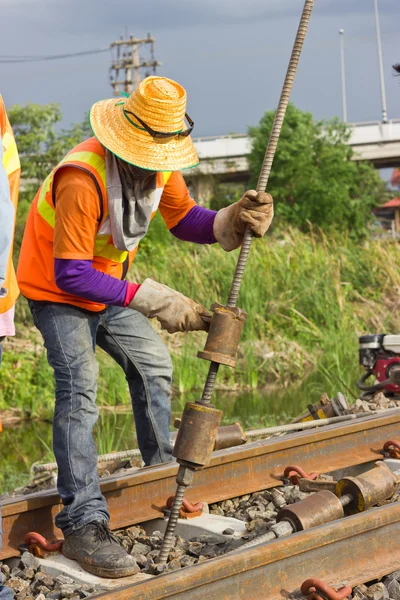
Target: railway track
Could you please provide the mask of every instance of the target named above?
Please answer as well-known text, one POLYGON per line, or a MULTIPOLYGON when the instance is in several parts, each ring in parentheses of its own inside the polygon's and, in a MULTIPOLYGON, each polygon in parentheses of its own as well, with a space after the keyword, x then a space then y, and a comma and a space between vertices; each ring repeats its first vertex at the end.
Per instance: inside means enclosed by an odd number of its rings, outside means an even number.
MULTIPOLYGON (((276 486, 286 466, 290 464, 298 464, 310 472, 323 473, 335 471, 374 461, 381 457, 384 442, 400 436, 400 410, 386 415, 367 417, 348 423, 331 425, 311 431, 286 435, 282 437, 253 442, 242 446, 215 452, 208 467, 196 473, 193 486, 188 490, 187 499, 192 502, 203 501, 212 503, 276 486)), ((111 528, 115 530, 160 517, 167 498, 175 492, 176 463, 140 469, 136 472, 102 478, 102 491, 107 499, 111 515, 111 528)), ((58 493, 40 492, 35 494, 5 500, 2 507, 3 525, 3 547, 0 553, 0 559, 19 555, 19 546, 28 531, 38 531, 49 539, 58 537, 58 531, 54 526, 54 517, 62 509, 58 493)))
POLYGON ((279 600, 291 597, 299 591, 303 582, 311 577, 323 580, 332 586, 342 587, 344 583, 352 587, 381 577, 397 570, 400 564, 400 502, 392 504, 340 520, 278 540, 209 560, 209 561, 149 580, 120 588, 92 597, 110 600, 205 600, 254 600, 258 599, 279 600))

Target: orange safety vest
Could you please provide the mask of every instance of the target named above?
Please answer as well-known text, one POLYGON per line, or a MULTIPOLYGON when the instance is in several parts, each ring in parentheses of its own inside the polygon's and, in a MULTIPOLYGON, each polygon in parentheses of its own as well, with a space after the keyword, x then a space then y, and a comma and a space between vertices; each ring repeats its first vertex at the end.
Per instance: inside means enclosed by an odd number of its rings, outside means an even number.
MULTIPOLYGON (((0 136, 3 147, 3 164, 9 180, 10 194, 11 200, 14 206, 16 216, 18 200, 18 196, 21 168, 16 144, 11 126, 7 116, 6 110, 3 99, 0 94, 0 136)), ((5 280, 3 285, 8 291, 7 295, 0 300, 0 314, 8 311, 15 303, 19 295, 19 290, 12 260, 13 248, 12 242, 7 267, 5 280)))
MULTIPOLYGON (((94 136, 78 145, 65 156, 45 180, 36 195, 30 210, 22 244, 17 274, 21 292, 28 298, 33 300, 72 304, 91 311, 99 311, 105 308, 104 304, 98 303, 64 292, 56 285, 54 273, 53 242, 56 210, 53 195, 53 185, 56 172, 63 167, 70 166, 85 170, 94 178, 99 195, 99 201, 102 208, 102 218, 99 223, 93 253, 93 268, 118 278, 123 278, 132 263, 138 248, 130 252, 120 250, 115 247, 110 233, 105 233, 103 227, 108 217, 108 201, 106 187, 105 149, 94 136)), ((171 172, 159 172, 157 176, 156 204, 153 208, 152 218, 155 214, 165 185, 171 176, 171 172)))

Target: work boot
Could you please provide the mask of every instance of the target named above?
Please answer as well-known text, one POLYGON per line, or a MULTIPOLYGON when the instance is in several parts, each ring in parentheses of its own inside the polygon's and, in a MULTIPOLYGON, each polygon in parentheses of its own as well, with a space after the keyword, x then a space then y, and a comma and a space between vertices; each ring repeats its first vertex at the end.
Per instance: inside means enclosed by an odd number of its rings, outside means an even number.
POLYGON ((118 578, 136 574, 140 570, 133 556, 129 555, 111 532, 105 522, 93 521, 71 533, 65 538, 62 549, 64 556, 70 559, 76 560, 83 569, 99 577, 112 578, 118 578))

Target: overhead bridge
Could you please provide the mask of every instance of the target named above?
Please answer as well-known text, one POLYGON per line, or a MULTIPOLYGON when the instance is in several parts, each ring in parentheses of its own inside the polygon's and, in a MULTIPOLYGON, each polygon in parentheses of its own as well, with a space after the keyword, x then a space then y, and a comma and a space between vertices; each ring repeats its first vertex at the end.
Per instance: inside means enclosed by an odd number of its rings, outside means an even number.
MULTIPOLYGON (((213 193, 214 185, 214 179, 221 182, 247 181, 249 177, 249 166, 248 157, 251 151, 252 143, 251 138, 246 134, 232 134, 228 135, 194 138, 194 143, 201 163, 196 168, 182 172, 192 188, 195 197, 205 204, 213 193)), ((393 119, 387 123, 377 122, 370 122, 350 124, 351 134, 348 143, 354 150, 353 161, 371 161, 376 168, 400 167, 400 119, 393 119)))

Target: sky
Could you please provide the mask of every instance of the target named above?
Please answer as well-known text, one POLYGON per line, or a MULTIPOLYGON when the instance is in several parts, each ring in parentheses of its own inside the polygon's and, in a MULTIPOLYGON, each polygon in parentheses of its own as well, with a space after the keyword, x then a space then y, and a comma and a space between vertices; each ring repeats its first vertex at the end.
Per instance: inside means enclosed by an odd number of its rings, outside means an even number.
MULTIPOLYGON (((0 39, 0 56, 56 54, 106 47, 125 32, 144 38, 149 31, 156 39, 156 57, 162 64, 157 73, 179 81, 188 91, 188 113, 195 122, 193 136, 246 132, 248 127, 257 124, 265 110, 274 109, 277 105, 304 0, 0 0, 2 31, 0 39)), ((342 115, 340 67, 339 29, 344 28, 349 121, 372 121, 381 119, 381 107, 373 0, 316 0, 293 92, 292 99, 301 109, 311 111, 317 119, 342 115)), ((108 51, 101 54, 42 63, 0 64, 0 89, 7 106, 14 104, 58 102, 62 108, 65 126, 84 119, 93 102, 113 95, 108 79, 111 55, 108 51)), ((391 66, 400 60, 400 0, 379 0, 384 63, 389 118, 400 118, 400 79, 393 76, 391 66)))

